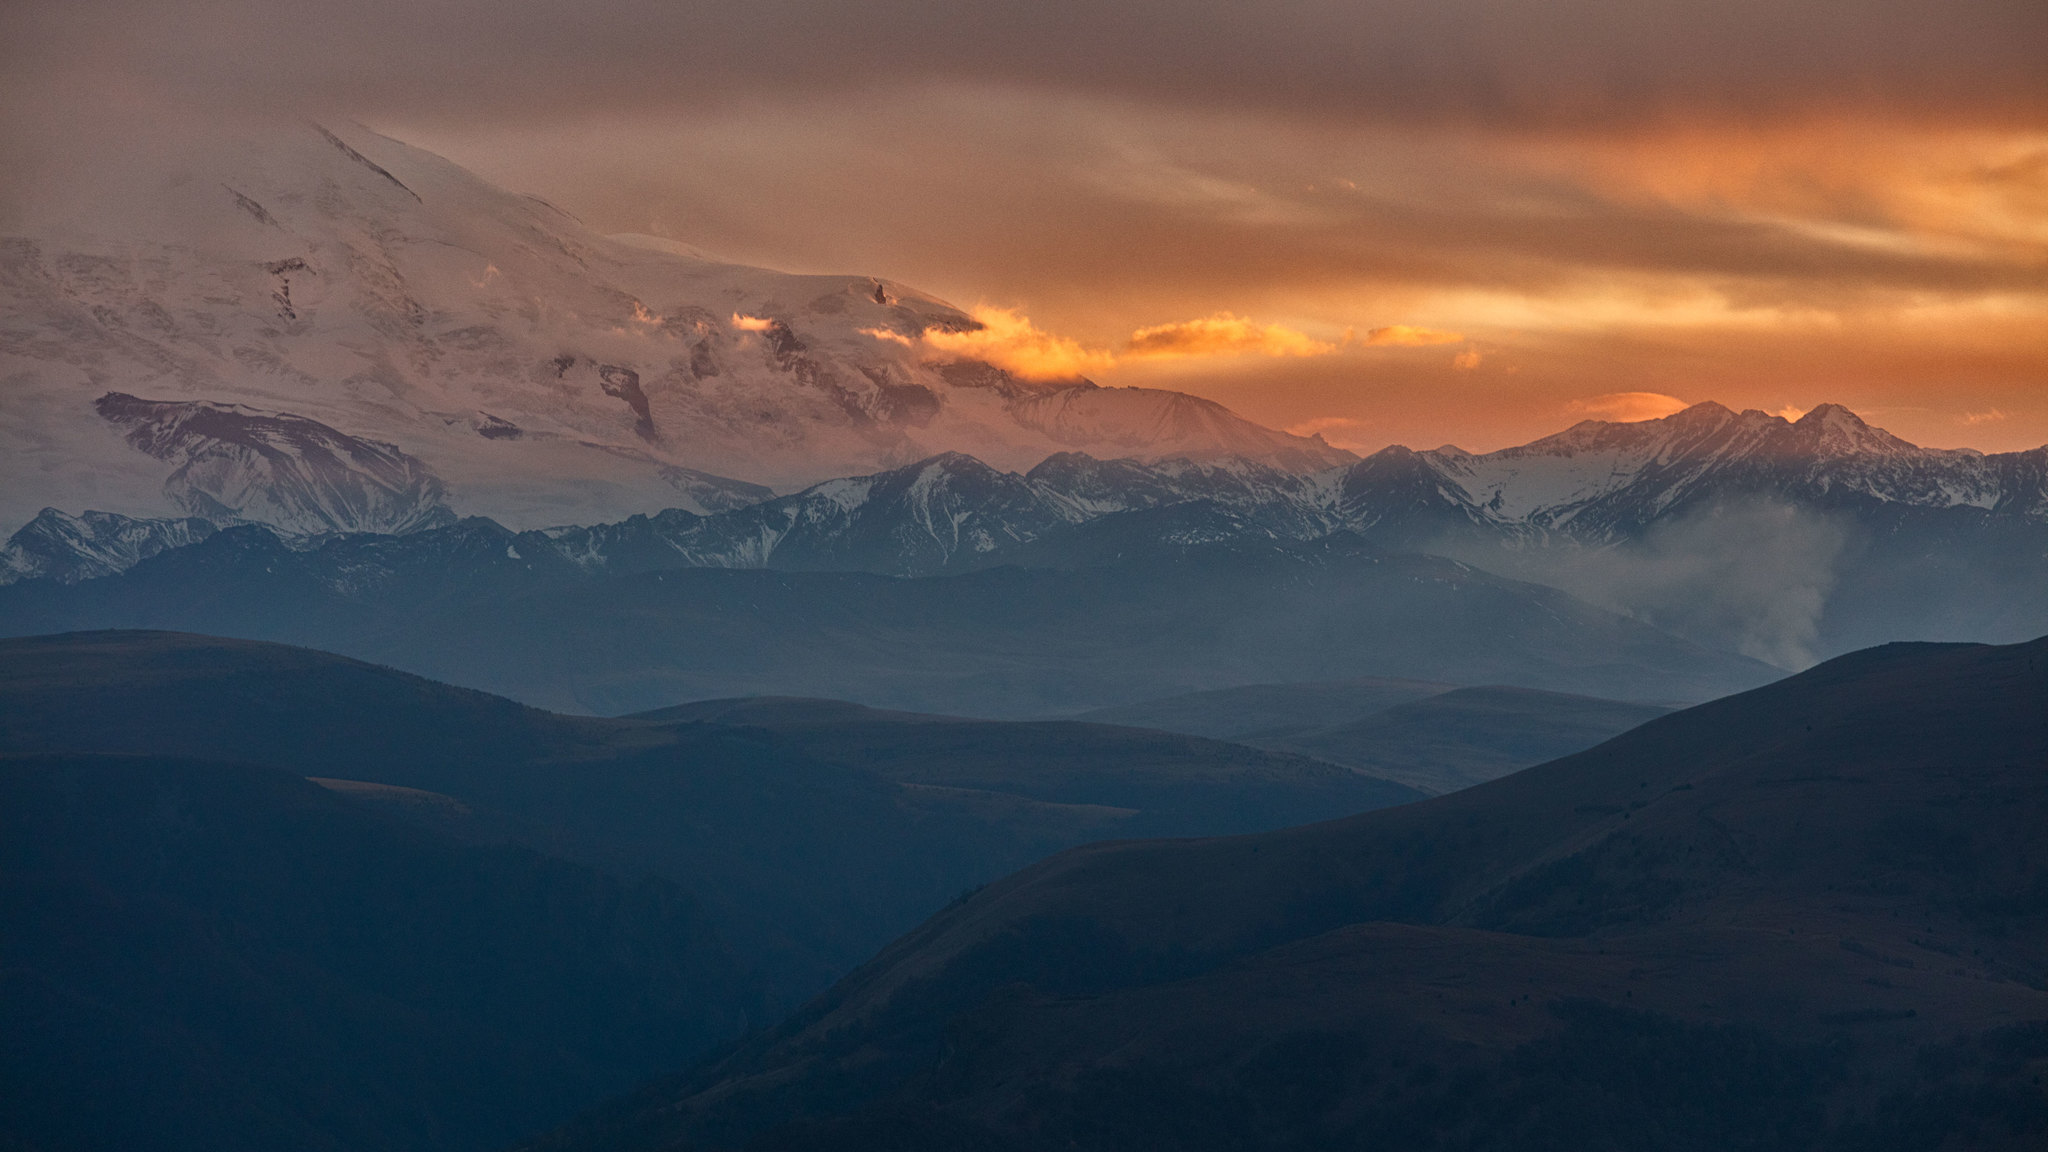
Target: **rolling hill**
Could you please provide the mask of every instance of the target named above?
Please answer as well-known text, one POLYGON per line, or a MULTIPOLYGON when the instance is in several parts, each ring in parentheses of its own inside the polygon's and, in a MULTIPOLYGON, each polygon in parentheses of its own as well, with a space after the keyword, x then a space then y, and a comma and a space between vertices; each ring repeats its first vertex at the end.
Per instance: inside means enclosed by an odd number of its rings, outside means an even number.
POLYGON ((932 919, 787 1023, 708 1068, 655 1083, 607 1112, 530 1147, 588 1152, 636 1149, 1307 1149, 1368 1143, 1410 1148, 1904 1149, 2037 1147, 2048 1128, 2040 1081, 2048 1044, 2048 640, 2010 646, 1897 644, 1852 654, 1776 684, 1652 721, 1597 748, 1426 802, 1319 825, 1235 838, 1090 846, 1046 860, 932 919))
POLYGON ((1349 723, 1272 736, 1253 741, 1260 746, 1294 749, 1365 772, 1374 772, 1435 794, 1453 791, 1588 748, 1667 713, 1670 708, 1518 688, 1486 686, 1460 689, 1401 704, 1349 723))
POLYGON ((622 878, 516 847, 471 845, 382 815, 282 769, 141 755, 0 757, 0 1083, 0 1142, 24 1148, 303 1149, 401 1148, 480 1152, 571 1117, 594 1101, 760 1025, 763 1011, 755 981, 727 952, 701 908, 672 881, 622 878))
POLYGON ((630 878, 654 874, 690 892, 771 1007, 789 1008, 964 891, 1075 843, 1136 834, 1187 835, 1269 828, 1418 799, 1420 792, 1307 757, 1164 733, 1086 724, 1034 724, 888 716, 841 704, 807 704, 808 725, 754 723, 709 722, 702 707, 674 716, 613 719, 563 716, 348 659, 284 646, 165 633, 88 633, 0 642, 0 755, 75 754, 165 755, 264 765, 323 780, 357 802, 463 843, 517 844, 630 878))

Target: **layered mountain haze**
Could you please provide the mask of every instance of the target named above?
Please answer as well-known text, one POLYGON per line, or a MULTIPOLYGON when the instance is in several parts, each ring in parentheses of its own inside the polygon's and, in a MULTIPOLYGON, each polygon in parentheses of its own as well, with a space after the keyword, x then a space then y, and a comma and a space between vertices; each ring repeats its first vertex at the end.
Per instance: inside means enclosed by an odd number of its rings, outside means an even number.
POLYGON ((315 646, 564 711, 616 714, 716 696, 777 695, 833 697, 886 708, 1006 718, 1055 716, 1186 691, 1293 680, 1381 676, 1544 687, 1615 696, 1701 700, 1772 679, 1769 665, 1703 647, 1541 586, 1509 581, 1442 557, 1389 553, 1345 532, 1306 542, 1260 538, 1187 543, 1134 532, 1117 555, 1070 567, 1009 565, 916 579, 843 571, 771 571, 689 567, 590 570, 486 520, 402 536, 345 536, 299 548, 256 526, 226 529, 199 546, 165 552, 118 576, 66 585, 38 579, 0 589, 0 635, 96 628, 165 628, 315 646))
POLYGON ((1225 739, 1260 747, 1301 752, 1438 794, 1489 780, 1590 746, 1667 713, 1667 707, 1500 686, 1455 687, 1416 681, 1365 679, 1349 681, 1254 685, 1189 694, 1090 712, 1082 719, 1155 728, 1225 739))
POLYGON ((259 520, 290 531, 401 531, 430 522, 447 506, 527 528, 681 507, 704 513, 750 503, 785 488, 961 449, 1005 467, 1025 467, 1067 447, 1114 455, 1256 458, 1307 471, 1345 462, 1351 454, 1245 422, 1214 403, 1167 391, 1099 388, 1080 378, 1037 382, 925 344, 924 334, 979 329, 967 313, 908 287, 863 276, 800 276, 717 262, 681 245, 598 235, 552 205, 497 189, 438 157, 362 129, 294 125, 263 136, 208 137, 167 145, 0 241, 0 374, 9 389, 9 415, 0 425, 0 522, 20 523, 44 505, 259 520))
MULTIPOLYGON (((0 1074, 27 1088, 0 1099, 0 1139, 35 1147, 383 1147, 478 1152, 565 1121, 604 1098, 764 1026, 966 892, 1061 849, 1094 841, 1263 831, 1419 801, 1423 791, 1325 760, 1202 737, 1091 722, 1010 723, 871 709, 847 701, 782 697, 709 700, 611 719, 560 715, 316 651, 191 635, 104 632, 0 641, 0 794, 5 794, 0 949, 5 956, 0 1074)), ((1361 681, 1292 694, 1287 720, 1318 727, 1470 693, 1429 682, 1361 681)), ((1581 749, 1606 735, 1594 723, 1563 734, 1554 716, 1494 709, 1495 742, 1581 749)), ((1401 719, 1409 744, 1439 753, 1471 735, 1468 707, 1401 719)), ((1271 691, 1237 690, 1232 697, 1262 713, 1271 691)), ((1647 712, 1611 702, 1574 701, 1627 717, 1647 712)))
POLYGON ((1332 822, 1245 837, 1092 845, 1016 874, 933 918, 786 1022, 721 1059, 647 1089, 530 1148, 573 1152, 737 1148, 785 1150, 1061 1149, 1600 1148, 1813 1150, 2033 1149, 2048 1130, 2039 1075, 2048 1051, 2048 868, 2039 831, 2048 815, 2048 640, 2005 647, 1897 644, 1854 654, 1764 688, 1655 720, 1589 750, 1443 797, 1332 822))
MULTIPOLYGON (((1088 723, 1019 724, 886 712, 834 700, 722 701, 615 719, 564 716, 308 649, 162 633, 93 633, 0 642, 0 753, 21 789, 52 788, 46 769, 18 757, 73 753, 99 762, 62 771, 160 781, 167 809, 134 815, 135 823, 182 837, 176 797, 206 778, 272 776, 270 787, 340 811, 304 787, 302 777, 396 822, 463 845, 516 845, 635 881, 651 875, 687 891, 702 912, 690 921, 703 952, 720 963, 683 980, 682 1001, 701 998, 697 1027, 683 1035, 652 1019, 642 1037, 665 1036, 658 1059, 679 1061, 738 1031, 749 1013, 790 1008, 963 891, 1067 846, 1107 837, 1208 834, 1278 827, 1419 799, 1412 788, 1301 755, 1161 732, 1088 723), (181 758, 143 768, 136 756, 181 758)), ((60 934, 76 917, 62 908, 40 910, 33 935, 60 934)), ((42 977, 90 1000, 93 978, 42 969, 42 977)), ((396 1124, 412 1113, 388 1103, 364 1109, 396 1124)), ((49 1039, 58 1048, 82 1038, 67 1025, 49 1039)), ((144 1028, 151 1006, 143 1002, 128 1023, 144 1028)), ((47 831, 32 814, 21 816, 31 834, 47 831)), ((173 992, 153 983, 140 1000, 173 992)))

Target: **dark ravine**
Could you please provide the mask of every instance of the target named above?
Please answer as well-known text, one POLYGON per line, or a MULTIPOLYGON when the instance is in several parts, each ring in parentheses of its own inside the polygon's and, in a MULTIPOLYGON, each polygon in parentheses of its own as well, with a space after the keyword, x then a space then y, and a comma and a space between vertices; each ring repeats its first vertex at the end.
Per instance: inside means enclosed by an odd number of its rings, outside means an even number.
POLYGON ((669 1079, 529 1148, 569 1152, 653 1149, 1315 1149, 1364 1145, 1422 1149, 2033 1149, 2048 1135, 2048 841, 2048 640, 2006 647, 1898 644, 1852 654, 1780 683, 1657 720, 1592 750, 1446 797, 1326 824, 1238 838, 1091 846, 1052 858, 933 918, 788 1022, 710 1067, 669 1079))

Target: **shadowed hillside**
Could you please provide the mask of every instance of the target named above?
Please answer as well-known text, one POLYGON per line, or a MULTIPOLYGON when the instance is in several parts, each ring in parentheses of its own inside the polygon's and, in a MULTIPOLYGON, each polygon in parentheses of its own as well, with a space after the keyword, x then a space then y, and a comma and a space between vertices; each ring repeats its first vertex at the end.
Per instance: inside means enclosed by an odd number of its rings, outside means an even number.
POLYGON ((1194 835, 1275 828, 1420 798, 1420 792, 1306 757, 1169 734, 1097 725, 990 722, 876 713, 837 702, 801 702, 808 724, 753 723, 770 704, 727 705, 716 723, 702 705, 648 718, 565 717, 349 659, 283 646, 164 633, 90 633, 0 642, 0 753, 78 752, 177 755, 271 765, 322 779, 416 791, 354 787, 347 796, 469 842, 518 843, 629 876, 662 875, 694 893, 775 1006, 798 1003, 962 892, 1076 843, 1137 834, 1194 835), (422 802, 421 791, 455 803, 422 802))
POLYGON ((1086 713, 1084 719, 1210 736, 1275 750, 1299 752, 1439 795, 1585 749, 1670 711, 1669 707, 1502 686, 1462 688, 1412 681, 1366 679, 1353 681, 1258 685, 1189 694, 1086 713))
POLYGON ((1395 706, 1354 722, 1254 741, 1262 746, 1297 750, 1365 772, 1372 772, 1434 794, 1453 791, 1590 747, 1669 712, 1669 708, 1527 689, 1492 686, 1460 689, 1395 706))
POLYGON ((1146 727, 1232 740, 1282 737, 1359 721, 1394 706, 1450 691, 1456 685, 1380 678, 1364 678, 1352 680, 1249 685, 1197 692, 1091 711, 1077 718, 1094 722, 1146 727))
POLYGON ((7 1083, 0 1132, 37 1148, 354 1149, 488 1150, 759 1024, 759 999, 687 894, 653 877, 628 881, 520 848, 471 846, 391 820, 280 769, 159 757, 47 756, 0 760, 0 1080, 7 1083))
POLYGON ((1775 685, 1656 720, 1587 752, 1426 802, 1314 826, 1229 839, 1101 845, 1070 851, 995 885, 904 938, 790 1022, 711 1068, 657 1086, 537 1148, 593 1150, 665 1147, 796 1149, 1303 1149, 1361 1145, 1432 1149, 1623 1148, 2036 1149, 2048 1131, 2040 1080, 2048 1045, 2048 640, 2007 647, 1894 645, 1849 655, 1775 685))
POLYGON ((1424 792, 1286 749, 1260 750, 1238 744, 1151 730, 1072 721, 998 722, 876 711, 838 701, 756 698, 698 703, 642 714, 638 719, 698 719, 736 729, 777 749, 857 771, 877 773, 914 788, 959 790, 1045 803, 1098 806, 1131 814, 1114 828, 1122 836, 1173 835, 1195 825, 1267 828, 1310 822, 1347 809, 1359 811, 1415 800, 1424 792))

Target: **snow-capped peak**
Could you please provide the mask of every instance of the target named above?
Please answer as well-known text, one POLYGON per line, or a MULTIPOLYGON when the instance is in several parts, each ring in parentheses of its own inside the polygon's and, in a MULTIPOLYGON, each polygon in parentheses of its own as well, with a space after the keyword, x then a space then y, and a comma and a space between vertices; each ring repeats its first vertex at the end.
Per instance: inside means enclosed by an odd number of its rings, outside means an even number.
POLYGON ((387 445, 441 480, 449 508, 524 526, 605 519, 682 504, 710 513, 760 484, 784 491, 950 450, 1020 470, 1061 449, 1146 458, 1246 456, 1309 472, 1353 458, 1323 443, 1257 426, 1211 402, 1160 390, 1098 388, 1083 381, 997 387, 999 370, 935 353, 920 336, 975 327, 967 313, 911 287, 862 274, 799 276, 720 262, 695 248, 650 237, 600 235, 554 205, 497 189, 444 159, 353 125, 298 125, 127 158, 68 208, 0 239, 0 300, 12 337, 0 347, 11 417, 0 430, 0 525, 23 522, 44 505, 105 507, 142 516, 178 509, 162 486, 176 466, 127 446, 92 410, 95 399, 112 391, 179 405, 237 406, 313 423, 360 442, 387 445))

